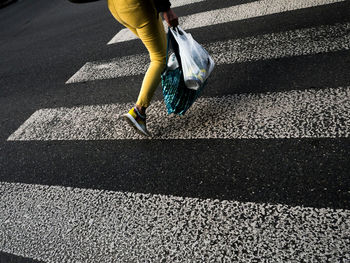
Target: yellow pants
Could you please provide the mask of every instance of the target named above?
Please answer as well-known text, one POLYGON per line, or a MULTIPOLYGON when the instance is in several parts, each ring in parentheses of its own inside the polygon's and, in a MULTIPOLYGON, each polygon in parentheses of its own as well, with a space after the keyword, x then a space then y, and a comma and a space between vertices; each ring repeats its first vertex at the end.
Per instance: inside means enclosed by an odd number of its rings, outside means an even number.
POLYGON ((108 7, 114 17, 123 25, 131 30, 136 36, 140 38, 147 49, 149 53, 151 62, 143 80, 142 86, 136 104, 144 107, 148 107, 156 89, 160 82, 160 76, 165 67, 166 49, 166 36, 161 17, 157 15, 157 12, 151 0, 108 0, 108 7))

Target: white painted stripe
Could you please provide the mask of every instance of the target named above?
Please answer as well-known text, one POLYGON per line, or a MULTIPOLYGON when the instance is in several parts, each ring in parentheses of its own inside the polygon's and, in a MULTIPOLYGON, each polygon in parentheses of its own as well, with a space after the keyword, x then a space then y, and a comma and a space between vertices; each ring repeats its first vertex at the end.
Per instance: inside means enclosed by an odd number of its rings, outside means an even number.
MULTIPOLYGON (((324 138, 349 137, 350 131, 350 87, 345 88, 280 92, 264 94, 235 95, 229 96, 198 99, 186 115, 182 117, 174 116, 167 116, 165 107, 162 101, 155 101, 148 111, 148 128, 153 135, 153 139, 207 139, 211 138, 228 139, 247 139, 258 138, 262 139, 277 138, 324 138)), ((133 105, 131 102, 124 104, 116 104, 85 106, 69 108, 40 109, 36 112, 8 138, 9 141, 26 140, 110 140, 133 139, 146 139, 134 132, 120 116, 128 111, 133 105)))
MULTIPOLYGON (((134 39, 136 39, 135 35, 129 30, 126 28, 121 30, 106 44, 114 44, 118 42, 122 42, 134 39)), ((172 0, 171 3, 171 7, 173 8, 191 4, 204 1, 206 0, 172 0)))
POLYGON ((188 5, 200 2, 207 1, 205 0, 171 0, 171 6, 172 8, 188 5))
MULTIPOLYGON (((237 63, 253 61, 314 54, 350 49, 350 23, 331 25, 282 32, 262 35, 226 41, 221 41, 204 45, 215 61, 216 65, 237 63)), ((149 62, 149 54, 138 54, 100 62, 88 62, 75 74, 65 83, 71 83, 103 79, 107 79, 140 74, 144 74, 148 68, 149 62)))
MULTIPOLYGON (((236 21, 258 17, 280 13, 313 7, 341 2, 346 0, 279 0, 263 0, 250 3, 204 12, 182 17, 179 17, 179 23, 184 30, 196 28, 219 24, 236 21)), ((137 38, 132 32, 127 29, 123 29, 107 44, 112 44, 132 40, 137 38)), ((167 24, 164 20, 164 27, 167 28, 167 24)))
POLYGON ((108 45, 115 44, 119 42, 125 42, 130 40, 137 39, 137 38, 131 31, 126 28, 122 29, 106 44, 108 45))
MULTIPOLYGON (((107 44, 114 44, 118 42, 122 42, 134 39, 136 39, 135 35, 129 30, 125 28, 118 32, 107 44)), ((172 8, 181 6, 188 5, 199 2, 206 1, 204 0, 172 0, 171 2, 171 6, 172 8)))
POLYGON ((327 259, 326 261, 337 262, 340 258, 349 260, 350 211, 342 209, 313 208, 275 204, 215 200, 177 197, 171 196, 109 191, 53 186, 32 185, 11 183, 0 183, 0 250, 10 253, 48 262, 186 262, 209 262, 221 259, 225 262, 254 262, 266 258, 274 262, 294 261, 299 262, 327 259))

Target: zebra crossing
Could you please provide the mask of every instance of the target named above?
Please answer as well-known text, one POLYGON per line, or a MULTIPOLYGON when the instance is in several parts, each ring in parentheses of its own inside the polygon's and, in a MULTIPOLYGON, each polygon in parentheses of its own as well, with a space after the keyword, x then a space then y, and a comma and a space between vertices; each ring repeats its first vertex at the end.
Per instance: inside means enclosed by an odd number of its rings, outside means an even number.
MULTIPOLYGON (((288 1, 282 0, 263 0, 222 9, 218 9, 182 17, 181 16, 179 21, 182 28, 186 30, 195 28, 215 25, 257 17, 269 15, 277 13, 285 12, 312 7, 340 2, 345 0, 322 0, 304 1, 292 0, 288 1)), ((108 44, 112 44, 129 40, 136 39, 136 36, 126 29, 122 29, 108 44)), ((164 27, 167 28, 166 22, 164 22, 164 27)))
POLYGON ((299 261, 319 262, 349 260, 349 251, 345 252, 350 242, 343 237, 350 236, 349 210, 315 209, 303 207, 292 207, 284 205, 260 204, 248 202, 206 200, 169 196, 132 193, 111 192, 96 190, 21 184, 0 183, 0 191, 5 193, 0 196, 1 204, 11 204, 12 210, 1 208, 5 212, 0 215, 0 220, 6 227, 6 232, 1 237, 0 245, 2 249, 17 254, 24 254, 38 260, 49 262, 160 262, 184 262, 199 261, 246 262, 260 260, 283 262, 292 260, 299 261), (3 191, 11 188, 11 192, 3 191))
MULTIPOLYGON (((225 41, 220 41, 204 45, 215 61, 216 65, 231 64, 296 56, 309 55, 332 52, 350 49, 350 36, 348 33, 350 27, 350 23, 344 23, 331 26, 324 26, 270 34, 266 34, 257 36, 225 41)), ((93 80, 114 78, 142 74, 147 70, 149 62, 148 54, 139 54, 130 56, 116 58, 109 61, 88 62, 66 82, 67 84, 93 80)))
MULTIPOLYGON (((334 25, 323 25, 318 27, 306 28, 243 38, 220 41, 204 45, 215 61, 216 65, 224 65, 291 57, 311 55, 334 52, 350 49, 349 23, 339 23, 334 25)), ((112 118, 113 114, 117 116, 126 111, 130 104, 125 104, 106 105, 101 107, 97 106, 84 107, 68 109, 43 109, 36 112, 16 131, 7 140, 62 140, 107 139, 140 139, 139 136, 130 135, 130 130, 120 122, 120 118, 112 118), (86 129, 84 123, 92 124, 91 118, 71 118, 71 120, 80 120, 75 122, 64 121, 67 112, 71 112, 72 116, 80 112, 85 112, 84 116, 91 116, 91 111, 95 112, 96 120, 99 125, 92 125, 94 130, 86 129), (57 124, 47 127, 47 123, 52 124, 52 119, 59 120, 57 124), (83 128, 87 133, 78 131, 83 128)), ((194 18, 192 14, 183 20, 182 26, 188 30, 196 26, 203 26, 228 22, 243 19, 323 5, 329 5, 344 1, 338 0, 294 1, 290 2, 278 0, 266 0, 237 5, 228 8, 209 11, 205 14, 194 14, 199 18, 194 18), (227 15, 221 15, 227 20, 220 20, 218 15, 223 13, 227 15), (201 22, 197 21, 201 16, 201 22)), ((107 61, 88 62, 69 79, 66 84, 98 80, 110 79, 143 74, 148 67, 149 59, 147 53, 115 58, 107 61)), ((182 128, 177 129, 178 133, 169 138, 246 138, 241 134, 234 136, 234 132, 212 133, 202 128, 204 136, 199 134, 191 136, 194 127, 188 127, 184 133, 182 128)), ((164 115, 155 114, 156 119, 165 119, 165 126, 154 124, 155 138, 168 138, 169 134, 160 134, 162 129, 173 122, 172 118, 166 119, 164 115)), ((225 128, 226 123, 217 118, 224 113, 218 108, 211 114, 213 122, 208 122, 219 131, 225 128)), ((291 93, 275 94, 276 97, 284 97, 289 103, 288 107, 292 108, 296 102, 291 93)), ((330 137, 348 137, 348 125, 340 127, 341 131, 330 137)), ((161 101, 157 101, 149 113, 164 112, 161 101)), ((347 110, 349 106, 345 102, 343 114, 339 118, 349 124, 349 118, 347 110)), ((175 2, 175 6, 193 3, 187 0, 175 2)), ((197 108, 207 104, 207 100, 197 102, 197 108)), ((275 134, 275 138, 281 138, 278 131, 274 130, 267 133, 275 134)), ((227 101, 227 97, 218 97, 216 101, 227 101)), ((327 137, 326 132, 314 137, 327 137)), ((293 128, 296 134, 304 134, 298 130, 293 128)), ((177 126, 181 127, 184 122, 178 121, 177 126)), ((348 97, 348 88, 344 87, 345 93, 348 97)), ((330 122, 336 125, 338 120, 330 122)), ((293 138, 300 135, 288 135, 293 138)), ((333 120, 335 116, 327 116, 333 120)), ((123 35, 125 31, 116 34, 123 35)), ((292 119, 293 115, 285 119, 292 119)), ((310 134, 316 134, 313 130, 310 134)), ((233 96, 231 100, 236 100, 233 96)))
MULTIPOLYGON (((153 139, 248 139, 261 138, 265 139, 274 138, 331 138, 350 137, 350 120, 349 116, 350 106, 350 88, 283 92, 260 95, 248 95, 228 96, 217 98, 200 98, 187 116, 193 121, 189 124, 185 118, 172 116, 166 123, 157 121, 167 118, 166 109, 161 101, 156 101, 148 113, 150 130, 153 139), (196 123, 196 130, 192 124, 196 123)), ((13 134, 8 139, 9 141, 22 140, 97 140, 146 139, 142 136, 134 134, 132 129, 124 122, 120 113, 128 111, 133 105, 132 103, 120 104, 86 106, 69 108, 43 109, 37 111, 13 134)))
MULTIPOLYGON (((0 250, 46 262, 291 262, 343 262, 350 261, 350 209, 317 208, 279 204, 244 202, 229 200, 205 199, 159 194, 100 190, 74 187, 0 182, 0 225, 4 226, 5 231, 0 231, 0 250)), ((234 86, 230 95, 200 98, 184 117, 167 116, 163 102, 159 100, 154 101, 148 112, 148 128, 154 136, 150 139, 135 135, 120 117, 132 106, 133 102, 38 109, 16 130, 7 138, 8 142, 49 141, 96 141, 105 140, 134 142, 163 140, 170 148, 173 140, 203 140, 220 139, 229 141, 244 139, 250 140, 271 139, 348 139, 350 134, 350 86, 315 88, 277 92, 234 94, 234 86)), ((254 62, 306 56, 310 57, 350 50, 350 23, 344 22, 257 35, 233 39, 227 39, 204 44, 218 66, 242 65, 254 62)), ((309 0, 305 1, 261 0, 199 13, 180 18, 180 23, 187 30, 206 27, 258 17, 290 13, 302 9, 311 9, 320 6, 331 6, 345 0, 309 0)), ((143 53, 101 61, 87 62, 65 82, 68 87, 84 82, 118 79, 143 75, 148 66, 148 55, 143 53)), ((108 44, 114 46, 135 39, 125 30, 121 30, 108 44)), ((174 7, 190 6, 205 0, 180 0, 172 2, 174 7)))

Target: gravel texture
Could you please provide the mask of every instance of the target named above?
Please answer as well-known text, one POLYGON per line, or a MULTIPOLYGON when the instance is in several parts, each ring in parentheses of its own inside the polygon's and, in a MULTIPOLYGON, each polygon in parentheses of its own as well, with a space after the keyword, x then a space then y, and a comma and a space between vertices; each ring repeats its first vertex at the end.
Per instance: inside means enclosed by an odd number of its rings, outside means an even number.
POLYGON ((212 138, 225 139, 311 138, 330 138, 349 137, 350 131, 350 87, 333 89, 294 91, 260 94, 236 95, 220 97, 199 98, 185 116, 168 116, 163 102, 159 101, 154 102, 148 111, 148 127, 153 137, 143 137, 139 135, 122 119, 121 115, 127 112, 134 104, 128 103, 86 106, 67 108, 42 109, 37 111, 14 132, 8 139, 9 141, 20 140, 24 141, 31 140, 105 140, 138 139, 150 138, 155 139, 207 139, 212 138))
POLYGON ((48 262, 202 262, 345 262, 350 259, 349 247, 350 243, 350 210, 334 210, 322 208, 294 207, 262 203, 244 203, 233 201, 204 200, 171 196, 106 191, 85 189, 9 183, 0 183, 0 250, 7 252, 48 262))

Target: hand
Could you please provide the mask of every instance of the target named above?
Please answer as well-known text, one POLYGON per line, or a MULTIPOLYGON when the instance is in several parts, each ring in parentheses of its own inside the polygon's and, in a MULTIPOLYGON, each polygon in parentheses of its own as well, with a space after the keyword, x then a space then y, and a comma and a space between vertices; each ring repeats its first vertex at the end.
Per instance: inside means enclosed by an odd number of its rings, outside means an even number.
POLYGON ((171 8, 168 11, 164 12, 163 11, 163 16, 166 21, 170 27, 174 27, 178 26, 179 22, 178 24, 178 19, 177 15, 173 12, 171 8))

